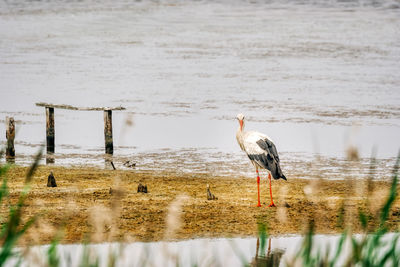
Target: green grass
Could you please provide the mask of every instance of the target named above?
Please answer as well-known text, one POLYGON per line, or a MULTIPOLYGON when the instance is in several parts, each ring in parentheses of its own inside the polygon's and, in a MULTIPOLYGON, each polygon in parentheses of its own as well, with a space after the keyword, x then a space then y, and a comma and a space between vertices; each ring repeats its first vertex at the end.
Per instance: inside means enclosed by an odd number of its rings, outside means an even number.
MULTIPOLYGON (((9 206, 8 218, 5 223, 1 226, 0 239, 1 244, 0 259, 0 266, 3 266, 8 259, 15 255, 14 254, 13 250, 17 243, 20 238, 35 221, 37 217, 35 216, 29 219, 24 224, 22 221, 22 209, 24 205, 30 187, 30 183, 37 167, 40 159, 42 155, 42 148, 36 156, 34 162, 29 169, 26 175, 24 187, 19 197, 17 204, 9 206)), ((7 181, 7 177, 6 175, 10 168, 8 164, 4 166, 0 166, 0 177, 3 181, 0 190, 0 205, 4 198, 8 196, 7 181)))
POLYGON ((400 156, 399 154, 394 168, 392 182, 389 194, 385 203, 380 212, 380 221, 378 226, 370 231, 367 230, 368 216, 363 212, 359 210, 359 220, 365 232, 360 239, 350 234, 350 231, 346 230, 342 233, 335 250, 336 252, 331 256, 328 251, 321 251, 313 241, 314 231, 314 223, 310 222, 308 231, 304 238, 302 245, 297 254, 297 259, 301 261, 303 266, 339 266, 339 258, 345 261, 340 262, 340 266, 400 266, 400 248, 398 244, 399 234, 397 231, 391 236, 386 235, 388 232, 387 222, 391 208, 397 196, 398 173, 399 167, 400 156), (346 242, 351 242, 350 251, 345 251, 344 246, 346 242))

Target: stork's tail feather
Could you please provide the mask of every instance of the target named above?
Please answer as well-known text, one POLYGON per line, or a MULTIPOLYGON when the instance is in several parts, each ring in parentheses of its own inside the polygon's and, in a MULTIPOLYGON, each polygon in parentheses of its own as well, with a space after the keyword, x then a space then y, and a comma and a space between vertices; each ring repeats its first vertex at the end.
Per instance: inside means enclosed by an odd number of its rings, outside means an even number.
POLYGON ((280 168, 279 164, 277 164, 275 170, 276 171, 271 172, 273 177, 275 180, 280 179, 287 180, 286 176, 285 176, 280 168))
POLYGON ((282 173, 275 172, 277 173, 272 173, 273 178, 276 180, 280 179, 287 180, 286 176, 281 172, 282 173))

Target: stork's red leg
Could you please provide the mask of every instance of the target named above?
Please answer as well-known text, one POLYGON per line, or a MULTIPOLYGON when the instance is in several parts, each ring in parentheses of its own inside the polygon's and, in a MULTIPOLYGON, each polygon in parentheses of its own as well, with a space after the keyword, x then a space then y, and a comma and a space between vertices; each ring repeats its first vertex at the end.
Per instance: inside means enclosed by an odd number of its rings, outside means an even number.
POLYGON ((272 174, 268 173, 269 184, 270 192, 271 203, 270 203, 269 207, 276 207, 273 201, 272 194, 271 179, 271 175, 272 174))
POLYGON ((258 169, 256 169, 257 175, 257 182, 258 198, 258 202, 257 207, 261 207, 260 200, 260 179, 258 169))

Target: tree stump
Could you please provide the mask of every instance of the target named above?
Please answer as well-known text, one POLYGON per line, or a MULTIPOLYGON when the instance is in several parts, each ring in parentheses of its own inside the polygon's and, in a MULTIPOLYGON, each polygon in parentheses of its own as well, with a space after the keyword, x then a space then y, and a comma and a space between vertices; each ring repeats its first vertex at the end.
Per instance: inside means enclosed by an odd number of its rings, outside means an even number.
POLYGON ((139 193, 148 193, 147 186, 148 185, 143 185, 140 183, 139 183, 137 191, 139 193))
POLYGON ((104 110, 104 125, 105 145, 105 153, 108 154, 112 155, 113 153, 113 144, 112 125, 112 110, 104 110))
POLYGON ((54 112, 54 108, 48 107, 46 107, 46 140, 47 154, 53 154, 55 151, 55 131, 54 112))
POLYGON ((47 187, 57 187, 56 181, 54 176, 52 172, 51 172, 49 176, 48 175, 47 187))
POLYGON ((6 158, 7 160, 11 160, 15 158, 15 150, 14 146, 15 132, 15 122, 13 117, 6 117, 6 137, 7 141, 6 150, 6 158))

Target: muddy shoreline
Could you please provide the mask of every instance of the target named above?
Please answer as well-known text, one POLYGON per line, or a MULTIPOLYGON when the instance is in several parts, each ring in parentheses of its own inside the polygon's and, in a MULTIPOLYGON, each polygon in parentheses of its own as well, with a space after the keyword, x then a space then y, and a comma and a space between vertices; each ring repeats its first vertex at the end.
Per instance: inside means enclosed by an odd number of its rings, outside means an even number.
MULTIPOLYGON (((218 177, 206 174, 162 172, 117 171, 96 169, 55 167, 41 166, 35 173, 24 211, 24 220, 39 214, 38 220, 23 238, 20 244, 48 244, 57 233, 62 233, 61 243, 122 241, 126 242, 143 241, 178 240, 205 237, 235 237, 256 236, 258 232, 258 222, 266 225, 268 233, 272 235, 291 234, 300 234, 305 232, 310 221, 314 221, 316 233, 330 234, 342 232, 344 228, 349 228, 354 232, 361 232, 362 228, 358 219, 359 210, 369 215, 368 226, 371 229, 378 224, 379 210, 386 201, 391 183, 390 181, 369 181, 357 179, 331 180, 318 179, 308 180, 289 177, 287 182, 281 180, 273 181, 273 191, 276 208, 268 208, 269 198, 267 179, 263 176, 261 184, 261 208, 255 207, 257 193, 256 180, 245 177, 218 177), (49 171, 53 171, 58 187, 52 188, 46 187, 49 171), (219 200, 207 200, 207 184, 209 184, 212 192, 219 200), (138 183, 148 186, 149 193, 137 193, 138 183)), ((15 166, 8 172, 9 197, 2 202, 0 213, 3 223, 7 217, 8 208, 11 203, 15 204, 22 189, 27 168, 15 166)), ((390 213, 388 225, 391 230, 399 229, 400 223, 400 202, 397 198, 390 213)))

